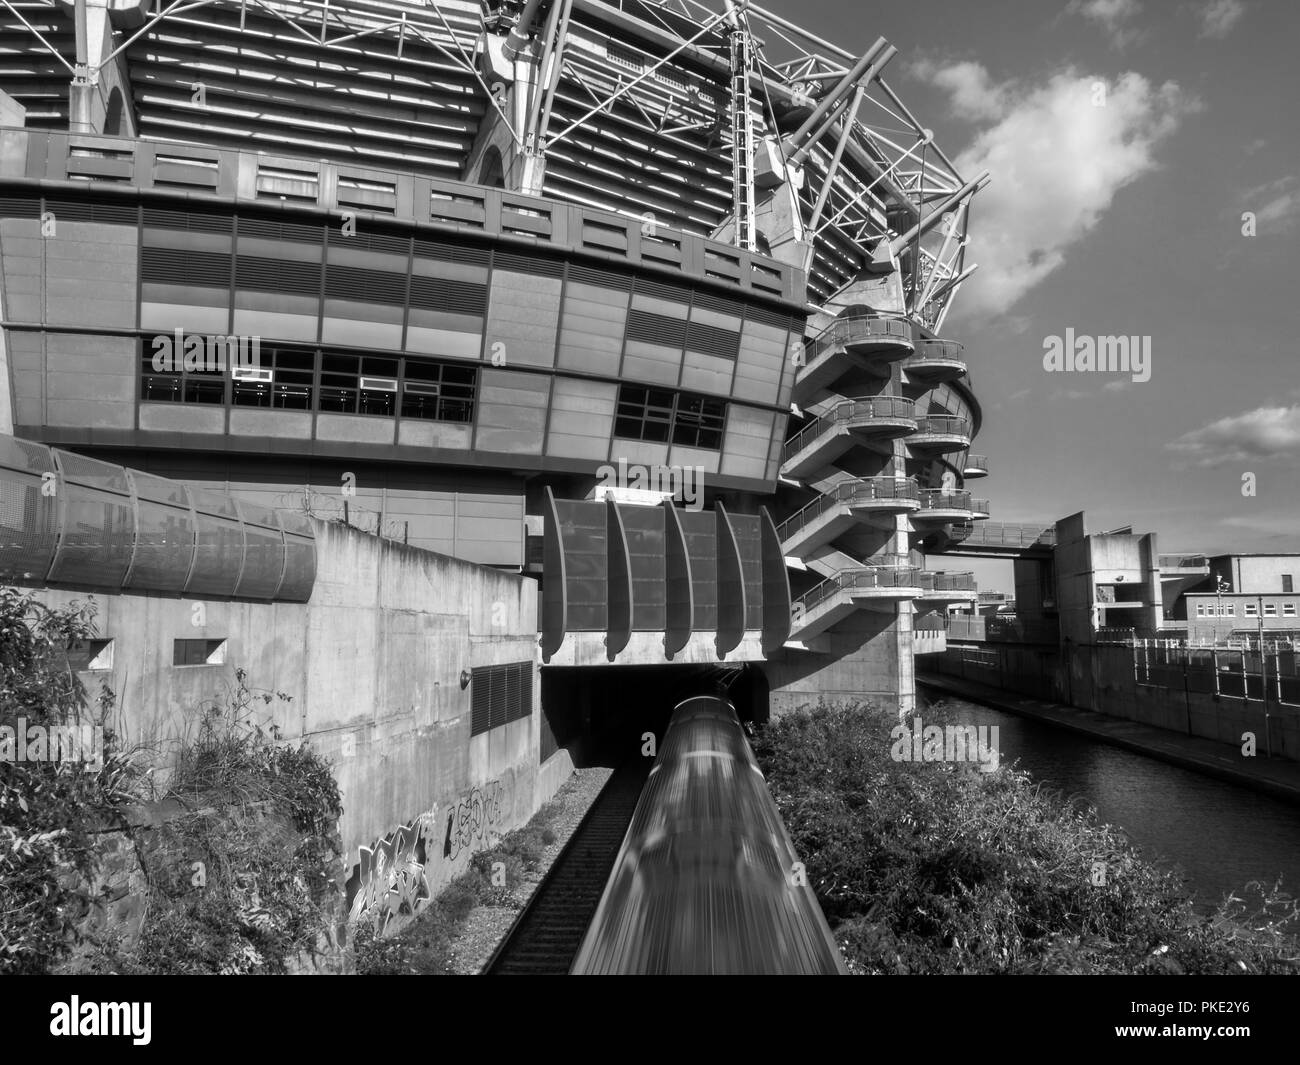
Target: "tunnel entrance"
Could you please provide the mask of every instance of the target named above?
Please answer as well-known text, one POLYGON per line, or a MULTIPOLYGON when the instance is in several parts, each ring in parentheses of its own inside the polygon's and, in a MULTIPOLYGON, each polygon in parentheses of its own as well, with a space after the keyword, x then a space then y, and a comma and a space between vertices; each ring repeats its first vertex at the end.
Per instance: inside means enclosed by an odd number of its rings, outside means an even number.
POLYGON ((576 767, 605 766, 614 767, 641 753, 647 731, 661 740, 674 707, 684 698, 716 692, 722 684, 742 720, 761 724, 767 720, 769 686, 759 666, 742 664, 735 666, 705 665, 667 665, 612 667, 548 667, 542 669, 542 761, 559 749, 567 749, 576 767))

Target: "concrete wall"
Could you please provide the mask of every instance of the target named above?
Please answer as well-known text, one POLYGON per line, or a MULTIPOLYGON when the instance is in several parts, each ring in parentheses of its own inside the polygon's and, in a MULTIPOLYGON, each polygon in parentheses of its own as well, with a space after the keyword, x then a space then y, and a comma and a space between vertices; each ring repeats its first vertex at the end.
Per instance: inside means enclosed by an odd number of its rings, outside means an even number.
MULTIPOLYGON (((379 914, 382 922, 407 915, 467 864, 470 854, 526 821, 567 776, 571 766, 564 751, 539 768, 541 687, 536 668, 536 583, 524 578, 395 544, 331 523, 315 521, 319 567, 311 601, 305 604, 260 604, 134 596, 97 596, 100 634, 114 641, 112 670, 82 675, 96 691, 101 678, 116 691, 120 733, 128 743, 156 744, 164 758, 195 727, 200 707, 233 690, 235 668, 245 669, 250 687, 288 694, 292 700, 254 701, 257 718, 291 741, 304 740, 334 764, 346 807, 340 828, 349 869, 348 900, 353 917, 379 914), (461 671, 511 661, 532 663, 532 714, 471 738, 471 688, 461 687, 461 671), (173 666, 173 640, 226 640, 225 664, 173 666)), ((50 604, 86 597, 75 593, 48 591, 40 594, 50 604)))
POLYGON ((871 702, 902 715, 914 708, 914 670, 910 611, 899 613, 859 609, 816 641, 818 652, 781 651, 760 667, 770 684, 770 712, 773 717, 825 700, 832 702, 849 700, 871 702))
POLYGON ((1255 556, 1216 556, 1210 560, 1211 572, 1207 587, 1213 588, 1215 575, 1222 575, 1233 591, 1249 593, 1283 593, 1282 574, 1291 574, 1293 588, 1300 588, 1300 557, 1292 555, 1260 555, 1255 556))

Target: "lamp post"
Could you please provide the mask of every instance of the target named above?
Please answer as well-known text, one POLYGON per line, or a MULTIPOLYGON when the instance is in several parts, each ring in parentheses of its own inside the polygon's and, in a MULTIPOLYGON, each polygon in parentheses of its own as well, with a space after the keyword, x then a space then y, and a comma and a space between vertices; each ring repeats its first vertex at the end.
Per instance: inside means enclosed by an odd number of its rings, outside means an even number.
MULTIPOLYGON (((1222 618, 1222 597, 1223 593, 1228 587, 1227 583, 1221 575, 1216 575, 1217 612, 1216 617, 1222 618)), ((1214 641, 1217 646, 1217 631, 1218 625, 1217 620, 1214 629, 1214 641)))
POLYGON ((1264 621, 1262 594, 1257 596, 1259 650, 1261 662, 1261 701, 1263 709, 1265 726, 1266 750, 1268 757, 1272 758, 1271 745, 1271 724, 1268 703, 1267 672, 1267 662, 1264 641, 1264 621))

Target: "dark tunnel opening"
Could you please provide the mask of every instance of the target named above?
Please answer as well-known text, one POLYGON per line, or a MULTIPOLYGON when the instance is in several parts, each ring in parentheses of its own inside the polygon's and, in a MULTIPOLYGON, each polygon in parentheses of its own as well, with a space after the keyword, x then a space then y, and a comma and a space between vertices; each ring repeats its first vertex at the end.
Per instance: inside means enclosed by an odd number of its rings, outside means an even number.
POLYGON ((568 750, 576 768, 599 766, 615 767, 642 753, 649 733, 655 736, 656 750, 677 703, 692 696, 722 692, 733 702, 742 721, 761 724, 767 721, 769 685, 760 667, 751 665, 725 666, 707 665, 657 666, 543 668, 542 673, 542 761, 561 748, 568 750))

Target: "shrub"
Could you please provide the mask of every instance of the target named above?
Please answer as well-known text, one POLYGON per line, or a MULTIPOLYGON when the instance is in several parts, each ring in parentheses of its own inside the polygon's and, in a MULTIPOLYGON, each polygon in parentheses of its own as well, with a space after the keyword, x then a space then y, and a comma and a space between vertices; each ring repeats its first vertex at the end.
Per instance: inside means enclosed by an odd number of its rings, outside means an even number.
POLYGON ((103 760, 98 768, 74 761, 0 759, 0 973, 46 973, 75 945, 77 922, 93 903, 85 887, 94 865, 94 840, 90 830, 117 807, 133 800, 140 774, 129 753, 121 751, 109 717, 115 695, 105 686, 93 707, 84 686, 68 664, 68 646, 95 637, 93 600, 55 609, 11 588, 0 588, 0 724, 14 730, 86 725, 103 729, 103 760))
MULTIPOLYGON (((1007 768, 988 774, 935 763, 894 762, 890 757, 892 718, 864 706, 826 707, 786 716, 759 732, 755 747, 772 793, 828 920, 854 971, 873 973, 1181 972, 1208 973, 1294 971, 1300 954, 1291 933, 1298 927, 1296 903, 1277 889, 1263 892, 1252 924, 1244 900, 1236 900, 1211 920, 1201 919, 1178 876, 1147 863, 1121 833, 1065 800, 1034 785, 1026 774, 1007 768), (1105 884, 1092 884, 1093 863, 1105 863, 1105 884)), ((926 712, 927 723, 942 717, 938 708, 926 712)))

